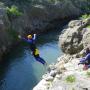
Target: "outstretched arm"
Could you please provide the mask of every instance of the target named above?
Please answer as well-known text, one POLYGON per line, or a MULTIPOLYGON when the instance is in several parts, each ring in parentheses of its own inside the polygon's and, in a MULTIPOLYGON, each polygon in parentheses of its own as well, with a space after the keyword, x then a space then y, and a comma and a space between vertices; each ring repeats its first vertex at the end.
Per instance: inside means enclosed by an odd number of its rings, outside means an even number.
POLYGON ((28 40, 20 35, 18 35, 18 38, 23 40, 27 42, 28 42, 28 40))
POLYGON ((34 34, 33 39, 34 41, 36 38, 36 34, 34 34))

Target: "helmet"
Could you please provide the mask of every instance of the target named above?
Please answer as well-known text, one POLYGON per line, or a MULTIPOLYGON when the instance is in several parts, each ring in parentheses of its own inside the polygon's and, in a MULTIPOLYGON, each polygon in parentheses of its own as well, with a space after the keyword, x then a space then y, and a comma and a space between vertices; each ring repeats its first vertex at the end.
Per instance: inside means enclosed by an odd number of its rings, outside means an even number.
POLYGON ((27 38, 32 38, 32 35, 28 35, 27 38))

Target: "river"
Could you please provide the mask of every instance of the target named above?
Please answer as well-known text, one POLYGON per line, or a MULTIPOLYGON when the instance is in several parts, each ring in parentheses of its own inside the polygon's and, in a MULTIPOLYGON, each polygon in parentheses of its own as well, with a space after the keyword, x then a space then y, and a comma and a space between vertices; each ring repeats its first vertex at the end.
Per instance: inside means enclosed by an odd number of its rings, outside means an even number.
MULTIPOLYGON (((17 46, 8 54, 0 65, 0 90, 32 90, 33 87, 41 80, 42 76, 46 71, 44 66, 40 63, 36 61, 33 57, 30 52, 29 45, 23 42, 21 44, 17 46)), ((63 54, 62 53, 61 49, 58 46, 58 38, 60 34, 61 29, 62 29, 65 24, 60 25, 59 27, 52 31, 48 31, 47 33, 41 35, 37 35, 37 46, 40 51, 40 56, 44 58, 47 61, 48 65, 52 63, 54 63, 57 61, 57 57, 58 57, 63 54)))

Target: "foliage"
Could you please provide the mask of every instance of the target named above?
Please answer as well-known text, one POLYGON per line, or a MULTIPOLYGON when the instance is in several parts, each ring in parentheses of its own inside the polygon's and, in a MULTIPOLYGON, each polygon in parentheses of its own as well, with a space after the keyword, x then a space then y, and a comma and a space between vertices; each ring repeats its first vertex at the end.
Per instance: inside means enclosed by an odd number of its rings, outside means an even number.
POLYGON ((18 9, 16 6, 11 6, 11 8, 8 7, 6 8, 8 16, 10 17, 8 18, 14 18, 22 15, 22 14, 18 9))
POLYGON ((86 74, 89 78, 90 76, 90 72, 87 72, 86 74))
POLYGON ((80 19, 85 19, 90 17, 90 14, 85 14, 81 16, 80 19))
POLYGON ((66 81, 70 83, 76 82, 75 81, 76 79, 74 75, 70 75, 66 77, 66 81))
POLYGON ((90 28, 90 25, 87 25, 87 28, 90 28))

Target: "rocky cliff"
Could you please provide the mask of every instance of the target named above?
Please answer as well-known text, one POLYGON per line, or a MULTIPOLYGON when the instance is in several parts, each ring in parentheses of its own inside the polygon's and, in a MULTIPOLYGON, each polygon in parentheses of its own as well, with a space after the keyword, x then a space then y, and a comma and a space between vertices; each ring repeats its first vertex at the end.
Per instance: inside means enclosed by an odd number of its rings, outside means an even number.
POLYGON ((27 33, 32 30, 33 32, 33 30, 38 31, 36 30, 41 31, 42 31, 51 27, 53 27, 53 21, 52 23, 53 19, 55 21, 57 19, 62 19, 69 18, 80 15, 82 13, 88 12, 89 14, 89 8, 90 2, 85 0, 81 1, 83 0, 74 0, 76 1, 70 0, 26 0, 26 1, 24 0, 20 1, 22 0, 17 1, 19 0, 13 0, 15 1, 9 0, 0 0, 4 3, 5 3, 6 6, 10 6, 15 5, 23 12, 23 15, 21 17, 17 19, 13 19, 12 22, 13 28, 22 32, 22 31, 26 33, 27 31, 27 33))
POLYGON ((90 28, 87 27, 90 25, 90 18, 88 18, 84 20, 76 20, 72 21, 68 24, 67 29, 64 29, 64 33, 63 31, 61 35, 59 38, 60 43, 59 43, 64 53, 74 54, 79 52, 84 48, 88 46, 90 44, 89 39, 90 35, 89 37, 90 29, 90 28))
POLYGON ((4 52, 5 52, 9 45, 10 46, 12 44, 12 40, 11 36, 10 36, 8 31, 10 27, 10 23, 8 19, 8 16, 7 16, 5 8, 1 2, 0 5, 0 59, 2 55, 4 52))
POLYGON ((89 47, 90 49, 90 39, 89 41, 90 35, 90 18, 86 18, 88 19, 80 20, 72 20, 67 26, 67 28, 65 28, 59 38, 60 45, 65 54, 58 58, 58 60, 56 64, 54 64, 50 65, 46 74, 44 75, 43 75, 42 79, 37 86, 32 89, 35 90, 90 90, 90 84, 89 86, 90 80, 89 81, 90 77, 90 69, 84 71, 83 69, 83 65, 78 65, 79 61, 82 55, 83 57, 85 48, 89 47))

